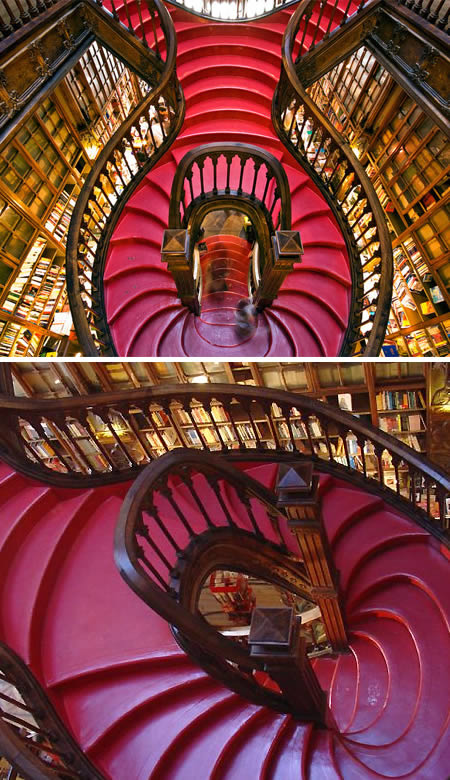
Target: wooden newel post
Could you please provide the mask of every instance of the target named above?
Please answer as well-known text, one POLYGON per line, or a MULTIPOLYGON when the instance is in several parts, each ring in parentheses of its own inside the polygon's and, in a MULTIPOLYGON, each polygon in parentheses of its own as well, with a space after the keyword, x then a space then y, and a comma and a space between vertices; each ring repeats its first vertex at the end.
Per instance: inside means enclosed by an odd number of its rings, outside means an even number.
POLYGON ((257 608, 253 609, 249 638, 250 656, 263 662, 266 671, 279 687, 283 695, 290 705, 293 716, 300 720, 313 722, 319 725, 333 727, 334 723, 327 705, 326 694, 321 688, 306 652, 306 641, 300 634, 301 618, 295 618, 293 608, 257 608))
POLYGON ((193 263, 190 257, 190 243, 188 231, 181 228, 167 229, 164 231, 161 249, 161 261, 167 264, 168 269, 174 280, 177 288, 177 292, 182 304, 186 306, 195 314, 199 314, 200 309, 197 285, 197 280, 194 273, 193 263))
POLYGON ((299 231, 281 230, 276 232, 272 239, 272 251, 266 259, 262 277, 254 296, 254 304, 259 311, 270 305, 277 296, 280 288, 286 277, 293 269, 295 263, 300 263, 304 252, 299 231))
POLYGON ((296 537, 299 547, 311 584, 311 596, 320 608, 327 637, 334 651, 347 650, 348 642, 339 590, 339 575, 335 567, 329 543, 324 529, 318 478, 313 472, 312 462, 292 465, 284 464, 279 467, 276 489, 278 497, 277 505, 286 511, 288 518, 288 526, 296 537))

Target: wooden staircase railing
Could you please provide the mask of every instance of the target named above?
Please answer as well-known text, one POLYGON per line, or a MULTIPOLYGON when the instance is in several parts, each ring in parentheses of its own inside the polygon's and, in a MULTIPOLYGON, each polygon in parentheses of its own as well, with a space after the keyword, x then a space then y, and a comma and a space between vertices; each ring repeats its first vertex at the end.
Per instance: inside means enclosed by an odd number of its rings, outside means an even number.
MULTIPOLYGON (((207 18, 217 19, 223 22, 244 22, 270 15, 282 9, 295 4, 296 0, 271 0, 264 2, 256 0, 199 0, 167 0, 173 5, 180 7, 193 14, 207 18)), ((446 0, 397 0, 398 4, 413 11, 428 23, 436 26, 441 29, 447 29, 449 14, 449 6, 446 0)), ((338 0, 332 0, 327 4, 332 14, 339 13, 338 8, 344 9, 344 22, 349 17, 350 5, 347 0, 343 3, 338 0)), ((365 5, 365 0, 360 1, 359 10, 365 5)), ((327 16, 327 24, 330 17, 327 16)))
MULTIPOLYGON (((172 19, 161 0, 148 0, 139 5, 139 26, 144 40, 148 41, 153 32, 157 47, 158 68, 153 69, 150 91, 106 145, 95 162, 82 189, 73 212, 67 239, 66 274, 70 306, 77 335, 85 355, 111 355, 115 353, 104 311, 102 279, 104 263, 110 237, 126 202, 141 181, 173 142, 182 125, 185 107, 184 98, 176 73, 176 39, 172 19)), ((133 28, 129 16, 129 28, 133 28)))
POLYGON ((386 433, 344 411, 302 395, 263 388, 217 384, 206 386, 187 384, 52 400, 21 399, 1 396, 0 456, 18 470, 44 482, 69 487, 106 484, 131 479, 140 469, 170 450, 183 447, 214 452, 228 459, 278 462, 311 459, 317 471, 331 474, 378 496, 412 518, 446 544, 449 539, 449 509, 450 481, 448 475, 417 452, 386 433))
MULTIPOLYGON (((201 589, 206 576, 216 569, 237 569, 310 600, 312 588, 303 565, 288 549, 286 541, 290 533, 285 512, 277 507, 277 497, 261 484, 240 470, 209 453, 183 449, 168 453, 150 465, 140 474, 124 499, 115 534, 115 560, 121 575, 134 592, 150 607, 175 627, 183 648, 213 676, 253 702, 270 706, 278 711, 291 712, 297 717, 323 723, 325 719, 325 701, 311 711, 301 699, 294 705, 284 689, 279 694, 261 685, 255 672, 267 670, 270 665, 268 658, 259 659, 250 651, 250 646, 224 636, 200 614, 198 604, 201 589)), ((308 669, 303 676, 316 679, 308 660, 303 658, 308 669)), ((304 639, 301 653, 306 656, 306 647, 304 639)))
POLYGON ((0 641, 0 756, 4 756, 12 767, 10 778, 18 777, 17 772, 23 777, 32 780, 39 780, 80 778, 84 780, 104 780, 103 775, 99 772, 85 755, 59 716, 42 688, 28 667, 12 649, 0 641))
MULTIPOLYGON (((425 21, 409 3, 402 3, 395 0, 368 0, 361 9, 329 32, 333 19, 329 22, 325 31, 316 28, 311 47, 304 46, 297 56, 295 66, 298 78, 304 88, 308 88, 362 46, 366 47, 394 79, 444 132, 449 136, 449 119, 448 84, 450 76, 449 37, 446 32, 433 24, 425 21)), ((316 15, 320 13, 317 5, 312 8, 316 15)), ((308 8, 303 24, 305 24, 311 8, 308 8)), ((447 18, 450 4, 447 2, 447 18)))
POLYGON ((320 0, 303 0, 289 21, 283 40, 281 76, 273 98, 272 115, 275 128, 281 140, 311 177, 328 202, 340 226, 346 242, 352 274, 352 298, 349 322, 341 350, 341 355, 377 355, 381 349, 388 321, 392 290, 393 268, 391 242, 384 213, 368 176, 349 146, 310 98, 298 75, 296 63, 306 47, 310 50, 335 27, 346 20, 350 2, 342 12, 337 5, 329 6, 320 0), (316 21, 311 26, 311 18, 314 11, 316 21))
MULTIPOLYGON (((160 44, 157 33, 160 26, 157 6, 150 0, 140 0, 140 19, 142 19, 144 6, 153 23, 153 28, 146 32, 145 27, 138 23, 134 31, 131 25, 121 23, 116 12, 111 11, 103 4, 103 0, 58 0, 16 32, 0 41, 0 68, 2 75, 0 82, 0 144, 7 143, 16 131, 17 124, 26 120, 33 112, 40 101, 53 91, 60 81, 75 64, 94 40, 98 41, 131 68, 143 81, 155 86, 164 68, 160 44)), ((131 1, 127 0, 124 8, 131 9, 131 1)))
POLYGON ((256 146, 240 143, 204 144, 188 152, 180 162, 173 181, 170 200, 168 229, 163 236, 162 261, 167 263, 175 281, 180 300, 198 315, 200 311, 201 278, 194 271, 201 265, 194 262, 195 248, 200 236, 202 222, 208 212, 221 208, 233 208, 246 214, 251 220, 256 236, 258 267, 253 275, 252 296, 256 307, 261 310, 276 298, 279 288, 294 265, 301 261, 302 247, 298 231, 291 231, 291 202, 288 179, 282 166, 272 154, 256 146), (284 236, 295 249, 284 248, 284 236), (175 246, 170 252, 165 248, 175 246))

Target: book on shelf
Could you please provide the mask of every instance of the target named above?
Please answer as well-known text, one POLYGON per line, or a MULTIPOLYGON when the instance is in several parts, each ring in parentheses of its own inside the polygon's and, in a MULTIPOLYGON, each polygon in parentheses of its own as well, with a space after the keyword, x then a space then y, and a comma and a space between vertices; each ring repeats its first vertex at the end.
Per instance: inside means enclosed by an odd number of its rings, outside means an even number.
POLYGON ((433 315, 435 312, 433 305, 430 301, 424 301, 420 303, 420 308, 422 312, 422 314, 427 315, 433 315))
POLYGON ((194 420, 198 423, 210 423, 211 421, 209 415, 203 407, 195 407, 191 409, 191 413, 194 420))
POLYGON ((414 415, 389 415, 383 416, 380 420, 380 429, 388 433, 405 433, 412 432, 417 433, 424 432, 426 428, 423 418, 419 413, 414 415))
POLYGON ((379 411, 404 410, 425 408, 425 399, 423 393, 420 391, 382 391, 377 393, 376 398, 377 408, 379 411))
POLYGON ((196 445, 200 445, 203 443, 202 442, 199 436, 194 428, 190 428, 185 431, 185 433, 191 444, 196 445))
POLYGON ((220 434, 223 441, 228 444, 236 441, 234 434, 230 425, 223 425, 220 429, 220 434))
POLYGON ((202 430, 202 434, 205 440, 208 445, 213 445, 218 443, 219 441, 216 433, 213 429, 206 427, 202 430))
POLYGON ((156 423, 158 427, 164 427, 170 425, 169 417, 161 410, 151 411, 152 420, 156 423))
POLYGON ((245 424, 239 423, 241 424, 237 424, 236 428, 239 435, 243 440, 252 440, 256 439, 254 431, 252 427, 249 423, 243 423, 245 424))
POLYGON ((338 404, 340 409, 348 411, 352 411, 352 397, 351 393, 342 393, 338 395, 338 404))
POLYGON ((228 414, 225 410, 223 406, 215 404, 217 405, 212 405, 211 409, 213 418, 215 422, 231 422, 228 414))
POLYGON ((437 304, 438 303, 444 302, 444 297, 441 290, 440 290, 439 286, 435 285, 437 286, 432 286, 429 291, 432 299, 433 303, 437 304))

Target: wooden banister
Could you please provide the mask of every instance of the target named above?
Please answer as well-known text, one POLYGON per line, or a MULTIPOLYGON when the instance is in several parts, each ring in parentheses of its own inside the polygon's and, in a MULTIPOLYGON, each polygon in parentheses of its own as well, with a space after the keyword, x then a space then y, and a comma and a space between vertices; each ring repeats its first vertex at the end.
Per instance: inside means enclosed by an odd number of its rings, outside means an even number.
POLYGON ((93 165, 78 198, 72 216, 67 239, 66 273, 69 301, 76 332, 85 355, 114 355, 115 351, 104 311, 102 281, 104 264, 110 237, 127 200, 148 172, 162 156, 174 140, 182 125, 185 107, 184 97, 176 73, 176 35, 171 17, 161 0, 148 0, 141 8, 142 28, 144 32, 146 22, 154 31, 158 65, 146 78, 151 87, 149 93, 133 111, 108 142, 93 165), (159 40, 154 21, 163 33, 165 60, 161 58, 159 40), (155 134, 153 123, 156 119, 161 135, 155 134))
POLYGON ((162 261, 167 263, 176 283, 180 300, 198 315, 200 311, 201 280, 194 278, 194 248, 200 232, 202 221, 209 211, 225 207, 231 207, 246 214, 251 220, 256 237, 258 264, 251 286, 253 300, 259 311, 272 303, 287 275, 296 263, 300 263, 303 251, 298 231, 291 231, 291 200, 287 175, 279 162, 272 154, 257 146, 241 143, 204 144, 188 152, 179 163, 172 185, 169 210, 169 224, 163 238, 162 261), (278 246, 286 233, 295 249, 284 253, 278 246), (167 253, 165 246, 173 246, 177 248, 167 253))
POLYGON ((341 350, 342 355, 377 355, 381 348, 386 330, 392 293, 393 266, 391 242, 384 213, 368 176, 349 146, 311 99, 302 83, 298 71, 303 51, 310 51, 336 27, 347 22, 349 3, 344 12, 340 11, 337 2, 329 6, 320 0, 303 0, 289 21, 283 38, 281 76, 273 98, 272 115, 275 128, 281 140, 310 175, 330 205, 346 240, 352 275, 352 298, 349 322, 341 350), (371 273, 370 282, 364 280, 371 273), (310 21, 314 13, 314 24, 310 21), (312 30, 312 40, 308 39, 312 30))
MULTIPOLYGON (((287 516, 277 506, 277 497, 252 477, 208 452, 180 450, 170 452, 148 466, 138 477, 125 497, 116 528, 114 549, 116 564, 123 579, 144 602, 175 627, 184 649, 211 674, 242 695, 280 711, 293 712, 292 699, 282 691, 279 695, 262 687, 253 675, 267 667, 267 658, 253 658, 249 647, 224 636, 201 616, 198 609, 199 593, 206 575, 218 568, 232 565, 309 599, 311 587, 301 562, 287 551, 284 541, 287 534, 287 516), (178 507, 178 488, 188 494, 193 516, 186 514, 182 504, 178 507), (229 509, 230 492, 234 493, 240 509, 237 513, 229 509), (198 488, 208 489, 208 499, 202 498, 198 488), (272 531, 268 537, 267 528, 273 529, 275 519, 277 542, 272 531), (178 544, 182 538, 188 539, 185 546, 178 544)), ((302 652, 306 656, 306 644, 302 652)))
POLYGON ((332 474, 379 496, 411 517, 444 542, 449 537, 449 525, 445 499, 450 494, 450 481, 446 473, 417 452, 383 431, 344 411, 299 394, 254 387, 217 384, 205 386, 188 384, 166 386, 41 401, 0 396, 3 423, 0 432, 0 455, 17 469, 44 482, 71 487, 106 484, 129 479, 166 451, 182 447, 217 452, 225 459, 275 461, 310 458, 318 471, 332 474))
POLYGON ((28 667, 16 653, 4 643, 0 641, 0 756, 4 756, 13 768, 9 777, 17 777, 16 772, 22 777, 38 780, 80 778, 86 780, 104 780, 104 777, 88 759, 57 713, 43 689, 28 667))

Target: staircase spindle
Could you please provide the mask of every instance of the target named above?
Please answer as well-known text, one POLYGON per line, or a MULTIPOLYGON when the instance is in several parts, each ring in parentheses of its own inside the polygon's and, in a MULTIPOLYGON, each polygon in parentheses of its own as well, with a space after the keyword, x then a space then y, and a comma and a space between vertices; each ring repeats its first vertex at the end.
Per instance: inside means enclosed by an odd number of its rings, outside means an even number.
POLYGON ((158 40, 157 29, 155 19, 155 13, 153 3, 151 3, 151 0, 146 0, 148 9, 150 14, 151 21, 154 41, 155 49, 156 54, 159 59, 161 59, 161 54, 158 40))
MULTIPOLYGON (((144 520, 144 510, 141 512, 139 525, 136 529, 136 533, 144 539, 158 557, 163 565, 169 573, 172 570, 173 566, 164 553, 157 544, 144 520)), ((147 513, 153 520, 154 518, 157 525, 159 525, 149 509, 147 513)), ((146 562, 151 565, 151 564, 146 555, 146 562)))
POLYGON ((312 51, 315 47, 317 36, 320 30, 320 25, 325 8, 327 5, 327 0, 319 0, 320 5, 320 9, 319 14, 314 30, 313 38, 309 47, 309 51, 312 51))
POLYGON ((208 528, 211 529, 216 527, 216 525, 212 520, 203 503, 199 496, 197 491, 194 486, 193 480, 191 475, 184 470, 178 471, 181 481, 186 485, 192 496, 199 510, 205 521, 208 528))
POLYGON ((237 529, 238 527, 231 514, 222 494, 220 475, 214 474, 209 473, 205 475, 208 482, 211 488, 214 492, 216 498, 225 517, 227 523, 229 527, 237 529))
POLYGON ((141 4, 142 4, 142 0, 137 0, 137 4, 139 20, 141 34, 142 40, 145 46, 148 48, 148 44, 146 36, 145 27, 143 22, 141 4))

